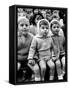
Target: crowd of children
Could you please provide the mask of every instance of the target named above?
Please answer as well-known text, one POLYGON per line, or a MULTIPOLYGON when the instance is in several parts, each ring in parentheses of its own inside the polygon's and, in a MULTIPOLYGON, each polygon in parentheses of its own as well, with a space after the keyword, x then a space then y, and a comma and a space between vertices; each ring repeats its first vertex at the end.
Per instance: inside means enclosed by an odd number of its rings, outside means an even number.
POLYGON ((57 80, 62 80, 65 78, 63 77, 65 74, 65 41, 64 28, 63 30, 64 25, 64 21, 63 17, 61 20, 59 13, 59 10, 40 9, 25 9, 19 8, 18 11, 18 42, 17 46, 18 48, 17 52, 18 56, 17 63, 17 80, 20 81, 26 81, 26 77, 29 81, 45 81, 46 74, 47 68, 48 67, 49 67, 49 71, 48 69, 49 75, 49 80, 54 80, 55 74, 55 70, 57 74, 56 77, 59 79, 57 80))

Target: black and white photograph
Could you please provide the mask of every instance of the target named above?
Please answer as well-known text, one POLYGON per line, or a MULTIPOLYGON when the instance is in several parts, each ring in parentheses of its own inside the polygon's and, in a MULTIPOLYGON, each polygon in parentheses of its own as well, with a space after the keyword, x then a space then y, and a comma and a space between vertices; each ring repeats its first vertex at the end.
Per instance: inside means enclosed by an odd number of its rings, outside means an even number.
MULTIPOLYGON (((16 5, 16 11, 14 10, 13 12, 15 13, 14 17, 12 14, 10 21, 12 18, 12 16, 15 20, 13 21, 16 23, 11 23, 14 28, 15 28, 13 32, 14 32, 14 38, 13 36, 14 41, 13 41, 14 46, 14 50, 11 51, 11 53, 14 52, 14 55, 10 55, 10 59, 12 56, 15 57, 14 62, 10 61, 10 64, 15 64, 13 65, 15 66, 11 65, 10 66, 12 69, 12 72, 10 70, 10 74, 13 72, 16 75, 10 75, 10 82, 14 81, 17 84, 24 84, 28 83, 32 84, 33 83, 37 83, 62 82, 66 82, 67 80, 67 8, 48 7, 30 6, 24 6, 16 5), (11 80, 12 77, 13 78, 14 76, 14 80, 11 80), (11 67, 12 66, 14 68, 11 67), (14 69, 14 72, 13 70, 14 69)), ((11 36, 11 33, 10 34, 11 36)), ((11 45, 10 46, 11 48, 11 45)))

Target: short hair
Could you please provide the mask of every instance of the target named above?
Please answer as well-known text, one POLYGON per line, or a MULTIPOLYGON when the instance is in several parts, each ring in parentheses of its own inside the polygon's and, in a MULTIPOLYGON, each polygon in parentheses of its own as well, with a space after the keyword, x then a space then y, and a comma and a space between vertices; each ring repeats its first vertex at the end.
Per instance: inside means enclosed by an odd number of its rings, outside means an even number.
POLYGON ((59 21, 54 19, 54 20, 51 21, 50 25, 50 29, 52 29, 53 24, 58 24, 61 28, 60 22, 59 21))
POLYGON ((39 28, 41 25, 48 25, 49 27, 49 22, 47 20, 43 19, 42 19, 39 24, 39 28))
POLYGON ((50 28, 50 24, 48 20, 46 19, 42 19, 38 21, 37 26, 37 30, 39 34, 40 29, 39 29, 41 25, 48 25, 49 29, 50 28))

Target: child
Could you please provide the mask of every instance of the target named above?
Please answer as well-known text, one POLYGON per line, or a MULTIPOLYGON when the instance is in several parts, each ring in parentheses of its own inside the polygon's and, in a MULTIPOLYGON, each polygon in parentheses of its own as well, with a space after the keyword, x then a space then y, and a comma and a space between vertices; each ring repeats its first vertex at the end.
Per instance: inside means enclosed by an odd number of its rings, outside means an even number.
MULTIPOLYGON (((29 33, 29 29, 30 25, 29 24, 29 20, 25 17, 18 17, 18 39, 17 43, 18 41, 17 48, 17 71, 22 70, 23 67, 26 67, 27 65, 28 60, 27 59, 30 46, 31 42, 33 38, 33 35, 29 33)), ((28 67, 28 71, 29 75, 26 76, 29 76, 30 74, 30 70, 28 67)), ((17 76, 21 74, 20 72, 17 76)), ((20 76, 21 80, 22 80, 22 79, 20 76)), ((22 72, 23 72, 24 71, 22 71, 22 72)), ((19 78, 19 77, 18 76, 18 78, 19 78)))
POLYGON ((61 26, 58 20, 54 19, 55 20, 52 20, 50 24, 50 28, 53 34, 52 37, 55 48, 55 51, 57 51, 54 55, 56 55, 58 51, 59 54, 58 53, 58 58, 56 60, 54 56, 53 59, 54 61, 55 59, 56 69, 57 67, 58 80, 62 80, 63 78, 62 72, 63 69, 63 73, 65 73, 65 57, 64 44, 64 36, 60 35, 59 34, 59 33, 61 26), (61 63, 62 62, 62 69, 61 71, 61 63), (60 63, 60 56, 61 58, 61 62, 60 63))
MULTIPOLYGON (((58 10, 54 10, 52 15, 52 19, 51 20, 55 19, 58 20, 61 25, 61 27, 65 26, 64 25, 63 23, 63 19, 61 19, 59 15, 59 11, 58 10)), ((64 33, 62 28, 61 29, 60 27, 59 35, 64 36, 64 33)))
POLYGON ((37 34, 33 39, 31 44, 28 58, 29 62, 29 63, 33 63, 33 58, 37 50, 38 54, 38 58, 39 58, 38 62, 39 66, 37 65, 35 66, 34 64, 34 69, 33 69, 35 73, 35 81, 39 81, 40 79, 40 73, 41 75, 41 81, 45 81, 44 80, 46 69, 46 63, 47 63, 50 69, 50 78, 48 79, 53 80, 54 78, 54 68, 55 66, 53 61, 52 60, 52 52, 51 54, 52 50, 51 52, 53 44, 52 42, 52 38, 49 36, 48 35, 49 28, 49 24, 48 20, 44 19, 43 19, 39 21, 38 24, 39 28, 38 32, 38 36, 37 34), (40 69, 39 71, 39 67, 40 65, 40 69))

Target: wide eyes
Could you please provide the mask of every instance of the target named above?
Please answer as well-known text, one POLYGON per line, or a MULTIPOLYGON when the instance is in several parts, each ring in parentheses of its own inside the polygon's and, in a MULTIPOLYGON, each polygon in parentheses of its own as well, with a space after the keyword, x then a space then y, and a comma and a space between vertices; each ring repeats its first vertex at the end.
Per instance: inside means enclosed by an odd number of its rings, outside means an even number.
POLYGON ((59 26, 56 27, 59 28, 59 26))
POLYGON ((44 29, 44 27, 41 28, 44 29))
POLYGON ((21 28, 22 27, 25 25, 27 28, 28 26, 28 24, 20 24, 21 28))
POLYGON ((48 29, 48 27, 42 27, 42 29, 48 29))
POLYGON ((21 27, 25 26, 23 25, 25 24, 20 24, 21 27))
POLYGON ((52 28, 56 29, 57 28, 58 30, 59 26, 55 26, 52 28))
POLYGON ((25 24, 26 28, 28 25, 29 24, 25 24))
POLYGON ((45 28, 48 29, 48 27, 45 28))

